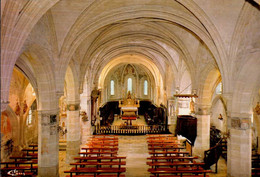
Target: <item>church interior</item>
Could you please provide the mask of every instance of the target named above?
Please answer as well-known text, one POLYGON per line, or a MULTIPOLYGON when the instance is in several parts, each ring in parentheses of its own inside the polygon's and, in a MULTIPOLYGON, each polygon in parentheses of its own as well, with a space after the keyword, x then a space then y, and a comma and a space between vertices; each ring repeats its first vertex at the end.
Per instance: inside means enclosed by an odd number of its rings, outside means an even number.
POLYGON ((179 176, 236 177, 260 176, 260 0, 1 0, 1 176, 76 177, 152 177, 159 176, 175 177, 179 176))

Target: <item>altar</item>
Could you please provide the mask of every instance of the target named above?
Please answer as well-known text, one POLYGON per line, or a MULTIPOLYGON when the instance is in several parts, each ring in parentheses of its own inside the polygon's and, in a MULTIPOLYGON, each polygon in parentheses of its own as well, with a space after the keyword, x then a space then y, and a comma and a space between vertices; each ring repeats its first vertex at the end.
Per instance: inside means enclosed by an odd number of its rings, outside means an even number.
POLYGON ((130 90, 127 95, 127 97, 122 100, 119 101, 120 115, 120 116, 122 119, 123 120, 127 120, 127 123, 129 126, 128 121, 128 120, 130 121, 130 125, 132 125, 132 120, 136 120, 138 116, 138 107, 140 107, 139 100, 137 100, 131 95, 130 90))

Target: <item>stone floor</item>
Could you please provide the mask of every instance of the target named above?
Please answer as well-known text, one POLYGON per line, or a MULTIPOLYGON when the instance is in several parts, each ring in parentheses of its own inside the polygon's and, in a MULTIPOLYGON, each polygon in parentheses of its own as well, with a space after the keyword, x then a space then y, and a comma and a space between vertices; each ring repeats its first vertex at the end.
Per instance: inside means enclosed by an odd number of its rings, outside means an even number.
MULTIPOLYGON (((146 136, 119 136, 119 149, 118 154, 121 156, 125 156, 127 157, 126 162, 126 177, 148 177, 151 175, 147 172, 148 166, 147 164, 146 166, 146 160, 149 155, 148 154, 148 150, 146 140, 146 136)), ((60 151, 60 177, 65 177, 64 170, 70 169, 72 167, 71 166, 65 163, 66 153, 66 151, 60 151)), ((218 173, 216 174, 214 173, 208 175, 211 177, 226 177, 226 164, 225 160, 221 158, 218 165, 218 173)), ((212 166, 212 170, 214 171, 216 167, 212 166)))

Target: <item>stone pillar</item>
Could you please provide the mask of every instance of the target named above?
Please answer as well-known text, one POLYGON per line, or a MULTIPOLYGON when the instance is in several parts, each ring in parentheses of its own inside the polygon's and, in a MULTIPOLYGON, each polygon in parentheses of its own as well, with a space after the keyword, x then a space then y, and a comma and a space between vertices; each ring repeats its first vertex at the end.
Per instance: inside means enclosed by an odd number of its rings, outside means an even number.
POLYGON ((241 115, 238 117, 233 117, 233 116, 229 119, 228 124, 229 130, 227 142, 228 142, 227 157, 228 161, 227 162, 227 176, 230 177, 246 177, 251 176, 251 167, 252 145, 251 126, 250 128, 251 123, 251 119, 247 116, 245 116, 249 118, 242 118, 240 117, 245 117, 241 115))
POLYGON ((81 138, 81 143, 84 144, 86 143, 89 138, 92 134, 91 129, 91 96, 84 95, 86 94, 84 92, 81 96, 81 104, 80 102, 81 111, 85 111, 86 112, 88 117, 88 121, 85 122, 81 121, 82 122, 81 127, 81 133, 82 131, 81 138))
POLYGON ((209 149, 210 147, 210 119, 209 110, 209 106, 202 106, 198 108, 198 112, 195 117, 197 118, 197 137, 195 142, 194 151, 195 154, 201 157, 204 157, 204 151, 209 149))
POLYGON ((39 129, 38 136, 38 176, 41 177, 58 177, 59 175, 59 147, 58 122, 59 122, 58 117, 58 111, 60 110, 50 110, 46 111, 40 110, 38 112, 38 131, 39 129))
POLYGON ((67 139, 66 158, 66 163, 70 163, 73 162, 74 158, 74 157, 78 156, 78 155, 80 148, 80 133, 81 135, 80 128, 80 107, 79 100, 75 101, 71 101, 67 102, 67 139))
POLYGON ((174 99, 169 99, 168 102, 168 119, 169 131, 173 134, 175 134, 176 125, 177 121, 176 106, 176 100, 174 99))

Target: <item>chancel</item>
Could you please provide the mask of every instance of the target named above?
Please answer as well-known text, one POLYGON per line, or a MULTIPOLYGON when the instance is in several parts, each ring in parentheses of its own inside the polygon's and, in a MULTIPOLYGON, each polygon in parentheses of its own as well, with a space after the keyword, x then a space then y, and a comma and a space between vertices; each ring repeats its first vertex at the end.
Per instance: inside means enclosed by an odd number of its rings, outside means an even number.
POLYGON ((1 176, 76 177, 82 176, 93 177, 131 177, 180 176, 239 177, 260 176, 260 79, 260 4, 258 0, 110 0, 1 0, 1 176))
POLYGON ((123 120, 126 119, 126 120, 129 119, 136 120, 136 119, 138 115, 138 107, 140 107, 139 102, 139 100, 137 100, 134 98, 132 98, 131 93, 132 92, 128 91, 127 96, 124 100, 120 100, 119 103, 119 107, 121 110, 121 111, 120 115, 123 120))

